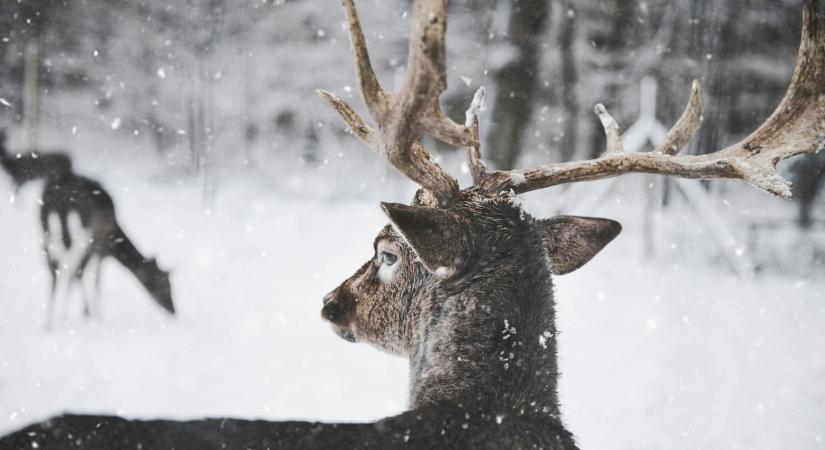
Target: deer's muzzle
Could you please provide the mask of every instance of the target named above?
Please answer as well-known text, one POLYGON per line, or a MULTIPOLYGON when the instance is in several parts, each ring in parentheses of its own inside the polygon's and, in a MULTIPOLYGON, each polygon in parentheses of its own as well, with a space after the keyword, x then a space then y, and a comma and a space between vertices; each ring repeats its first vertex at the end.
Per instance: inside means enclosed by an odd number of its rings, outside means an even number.
POLYGON ((324 296, 322 300, 323 306, 321 313, 322 318, 330 322, 335 333, 340 337, 350 342, 356 342, 355 334, 351 327, 352 317, 351 305, 346 296, 339 295, 340 287, 324 296))

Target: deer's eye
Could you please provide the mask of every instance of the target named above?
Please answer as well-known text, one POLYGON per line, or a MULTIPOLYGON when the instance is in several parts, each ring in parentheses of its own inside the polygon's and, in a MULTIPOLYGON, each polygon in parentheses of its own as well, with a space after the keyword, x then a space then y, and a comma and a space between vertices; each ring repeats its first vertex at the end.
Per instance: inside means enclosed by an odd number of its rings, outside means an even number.
POLYGON ((389 252, 385 251, 381 251, 381 260, 382 264, 384 264, 388 266, 395 264, 398 258, 398 256, 389 252))

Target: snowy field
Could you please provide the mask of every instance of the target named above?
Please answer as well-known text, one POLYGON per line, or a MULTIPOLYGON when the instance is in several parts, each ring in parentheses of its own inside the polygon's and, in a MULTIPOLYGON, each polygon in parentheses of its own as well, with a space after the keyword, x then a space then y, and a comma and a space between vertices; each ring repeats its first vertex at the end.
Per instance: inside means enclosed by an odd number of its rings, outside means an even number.
MULTIPOLYGON (((221 183, 213 205, 205 209, 195 180, 147 171, 145 176, 134 176, 134 167, 102 171, 102 167, 119 167, 111 160, 80 164, 82 173, 98 173, 115 200, 122 225, 140 249, 158 256, 160 264, 173 270, 172 283, 179 316, 168 319, 129 275, 112 260, 103 269, 104 318, 91 321, 81 320, 79 297, 53 332, 42 331, 47 280, 37 216, 38 185, 24 188, 12 200, 8 178, 0 177, 0 385, 0 434, 60 412, 114 413, 137 418, 227 416, 250 418, 367 421, 403 411, 406 403, 406 362, 368 347, 350 344, 336 337, 319 317, 322 296, 351 274, 370 255, 373 236, 384 222, 377 200, 408 201, 410 185, 375 181, 372 188, 356 189, 363 175, 351 175, 354 167, 327 166, 304 177, 300 173, 270 183, 264 174, 227 174, 221 183)), ((622 203, 611 203, 594 214, 618 219, 626 226, 622 235, 581 271, 556 279, 564 420, 584 449, 825 449, 825 279, 765 272, 754 278, 737 278, 722 264, 697 255, 706 241, 689 212, 671 219, 683 228, 678 241, 664 241, 657 259, 642 260, 639 203, 629 187, 622 203)), ((532 194, 525 206, 538 216, 549 215, 549 200, 557 191, 532 194)), ((731 200, 727 216, 739 214, 748 200, 731 200)))

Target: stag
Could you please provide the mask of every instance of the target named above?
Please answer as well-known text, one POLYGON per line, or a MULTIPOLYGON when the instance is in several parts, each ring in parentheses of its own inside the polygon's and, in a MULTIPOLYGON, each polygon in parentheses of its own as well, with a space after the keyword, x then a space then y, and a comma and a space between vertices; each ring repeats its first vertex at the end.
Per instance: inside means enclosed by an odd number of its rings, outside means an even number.
POLYGON ((64 416, 22 430, 0 444, 37 442, 39 447, 62 448, 71 438, 97 449, 113 442, 129 446, 191 448, 521 448, 574 449, 574 439, 562 424, 557 396, 557 370, 552 275, 569 272, 584 264, 619 232, 619 225, 611 220, 571 217, 537 220, 522 210, 513 195, 555 185, 642 172, 701 179, 726 178, 741 179, 772 194, 787 197, 789 185, 777 174, 776 163, 793 155, 812 152, 820 147, 825 129, 825 16, 820 4, 807 0, 803 14, 803 29, 797 65, 787 93, 776 111, 752 134, 734 145, 704 156, 677 156, 701 125, 702 102, 699 84, 694 83, 687 109, 668 134, 665 143, 648 154, 625 154, 618 125, 601 105, 595 107, 607 134, 607 150, 596 159, 508 171, 490 170, 483 164, 478 135, 478 102, 474 101, 464 125, 451 121, 439 108, 439 95, 446 89, 445 58, 446 0, 415 0, 407 75, 400 92, 390 93, 382 89, 373 71, 353 0, 344 0, 360 92, 375 125, 369 125, 346 102, 325 90, 317 93, 336 110, 355 135, 421 188, 410 205, 383 202, 382 207, 390 222, 377 234, 374 257, 324 299, 322 315, 342 338, 369 344, 410 358, 410 411, 370 424, 277 423, 213 419, 192 422, 132 421, 114 417, 64 416), (433 162, 419 140, 424 134, 466 149, 474 185, 460 190, 457 180, 433 162))

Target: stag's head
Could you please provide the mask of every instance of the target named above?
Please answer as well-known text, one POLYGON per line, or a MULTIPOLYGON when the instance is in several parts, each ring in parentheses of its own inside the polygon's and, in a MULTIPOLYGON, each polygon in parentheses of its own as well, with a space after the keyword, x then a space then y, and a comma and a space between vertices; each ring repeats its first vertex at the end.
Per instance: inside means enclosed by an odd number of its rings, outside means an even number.
POLYGON ((372 257, 351 276, 323 299, 322 317, 331 323, 334 331, 341 337, 352 342, 366 342, 393 353, 408 354, 416 331, 421 324, 420 302, 436 288, 461 280, 475 280, 486 272, 516 271, 525 258, 539 258, 553 274, 569 273, 587 262, 621 231, 620 223, 607 219, 561 216, 546 220, 536 220, 524 212, 516 199, 508 195, 491 198, 472 188, 461 192, 449 206, 437 207, 422 201, 423 191, 419 191, 412 205, 382 202, 381 207, 390 221, 374 239, 372 257))
POLYGON ((569 217, 535 221, 513 201, 513 195, 555 185, 613 177, 634 171, 698 179, 724 178, 741 179, 762 190, 783 197, 790 196, 789 183, 777 175, 776 164, 785 158, 818 150, 825 135, 825 19, 812 0, 806 0, 798 62, 787 93, 776 111, 752 134, 736 144, 710 154, 677 156, 697 132, 702 122, 703 103, 699 83, 694 81, 686 110, 652 153, 629 153, 624 151, 618 125, 601 104, 595 107, 608 139, 605 154, 592 160, 559 163, 512 171, 489 170, 482 161, 477 121, 484 90, 477 92, 463 125, 453 121, 442 112, 438 98, 446 88, 445 58, 446 0, 416 0, 414 4, 407 76, 399 93, 383 91, 372 68, 353 0, 343 0, 348 21, 357 78, 363 99, 376 126, 368 125, 345 101, 321 89, 317 93, 336 110, 356 136, 422 188, 412 205, 381 204, 390 222, 375 239, 373 257, 339 287, 324 298, 323 317, 332 322, 337 333, 346 339, 367 341, 394 352, 406 353, 410 333, 417 325, 408 319, 418 297, 438 284, 503 262, 518 264, 512 253, 521 250, 516 241, 523 238, 542 243, 544 251, 530 256, 546 259, 549 271, 558 275, 579 268, 619 233, 620 225, 610 220, 569 217), (457 180, 432 161, 418 139, 427 134, 446 143, 465 147, 474 186, 460 190, 457 180))
POLYGON ((418 262, 412 249, 389 224, 381 230, 373 242, 374 256, 367 261, 349 278, 338 287, 323 298, 322 317, 331 323, 334 331, 342 338, 351 342, 361 341, 372 343, 393 353, 404 354, 408 352, 408 329, 405 325, 405 315, 411 304, 417 299, 417 293, 413 286, 423 286, 430 277, 418 262))

